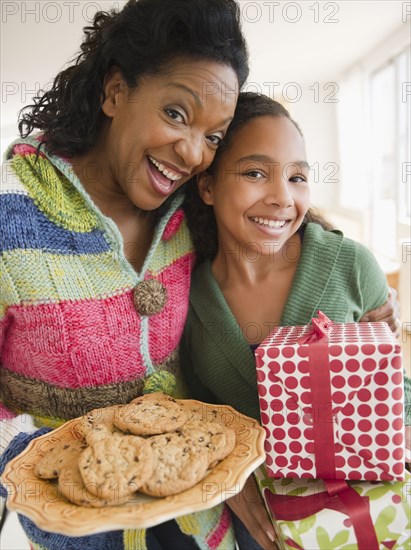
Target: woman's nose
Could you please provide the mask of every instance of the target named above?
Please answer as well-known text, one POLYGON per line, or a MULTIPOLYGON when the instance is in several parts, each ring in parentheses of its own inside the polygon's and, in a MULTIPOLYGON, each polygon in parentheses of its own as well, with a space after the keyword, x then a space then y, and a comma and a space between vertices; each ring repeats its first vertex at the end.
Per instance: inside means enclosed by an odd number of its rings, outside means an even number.
POLYGON ((177 154, 181 159, 187 169, 192 170, 202 165, 203 161, 203 153, 204 141, 201 136, 193 136, 192 134, 183 138, 182 138, 175 142, 174 149, 177 154))

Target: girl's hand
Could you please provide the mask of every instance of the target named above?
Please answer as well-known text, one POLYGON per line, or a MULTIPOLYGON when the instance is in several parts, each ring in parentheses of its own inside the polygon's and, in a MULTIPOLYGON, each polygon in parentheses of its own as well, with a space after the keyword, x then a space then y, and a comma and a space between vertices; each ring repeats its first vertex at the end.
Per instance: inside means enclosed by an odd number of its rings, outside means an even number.
POLYGON ((243 523, 257 543, 265 550, 273 550, 277 549, 275 542, 275 532, 253 474, 251 474, 240 493, 226 501, 232 511, 243 523))
POLYGON ((359 322, 387 322, 391 330, 397 338, 399 337, 401 324, 399 318, 399 303, 397 299, 397 293, 395 289, 389 288, 388 301, 378 308, 365 313, 359 322))

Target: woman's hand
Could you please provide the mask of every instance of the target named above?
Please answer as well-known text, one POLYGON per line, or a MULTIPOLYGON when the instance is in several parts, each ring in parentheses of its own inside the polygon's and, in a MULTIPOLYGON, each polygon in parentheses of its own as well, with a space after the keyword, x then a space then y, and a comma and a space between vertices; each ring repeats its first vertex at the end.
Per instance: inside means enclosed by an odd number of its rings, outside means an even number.
POLYGON ((255 479, 253 474, 251 474, 241 492, 235 496, 227 500, 228 505, 232 511, 243 523, 248 530, 250 534, 261 547, 265 550, 272 550, 278 548, 275 544, 275 534, 273 526, 266 509, 255 479))
POLYGON ((359 322, 379 322, 383 321, 387 323, 394 334, 398 339, 400 333, 400 329, 401 325, 399 319, 399 303, 397 299, 397 293, 395 289, 389 288, 388 301, 378 308, 365 313, 359 322))

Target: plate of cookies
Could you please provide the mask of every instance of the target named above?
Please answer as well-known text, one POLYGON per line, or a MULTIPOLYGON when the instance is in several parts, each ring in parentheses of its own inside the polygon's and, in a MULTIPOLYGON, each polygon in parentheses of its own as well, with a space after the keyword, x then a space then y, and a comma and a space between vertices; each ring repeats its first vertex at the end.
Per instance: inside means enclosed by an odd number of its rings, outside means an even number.
POLYGON ((30 442, 26 449, 6 466, 1 480, 8 490, 7 508, 29 517, 42 529, 71 536, 88 535, 111 530, 147 528, 177 517, 213 507, 241 491, 247 478, 265 459, 264 443, 265 431, 258 422, 225 405, 213 405, 193 400, 178 400, 158 391, 137 398, 127 404, 95 409, 30 442))

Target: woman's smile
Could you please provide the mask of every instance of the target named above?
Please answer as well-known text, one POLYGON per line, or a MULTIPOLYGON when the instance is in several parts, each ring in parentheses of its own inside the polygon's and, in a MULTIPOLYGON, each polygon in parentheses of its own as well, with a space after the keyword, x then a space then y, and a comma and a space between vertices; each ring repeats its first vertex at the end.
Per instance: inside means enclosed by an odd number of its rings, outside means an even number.
POLYGON ((186 174, 181 173, 179 174, 150 156, 147 156, 149 161, 147 165, 148 176, 152 186, 157 193, 166 197, 173 193, 177 185, 178 181, 182 179, 186 174))

